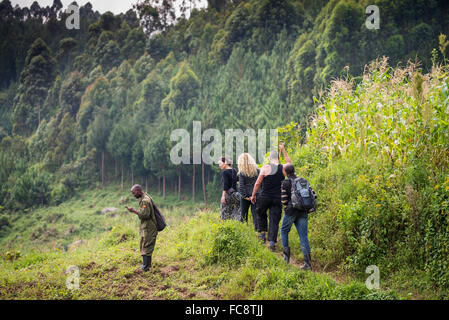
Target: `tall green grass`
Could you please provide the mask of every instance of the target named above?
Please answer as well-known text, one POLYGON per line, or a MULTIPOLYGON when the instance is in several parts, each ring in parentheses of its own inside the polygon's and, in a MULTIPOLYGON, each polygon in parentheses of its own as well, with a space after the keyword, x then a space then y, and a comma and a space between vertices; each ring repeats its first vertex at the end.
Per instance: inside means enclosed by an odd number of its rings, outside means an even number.
MULTIPOLYGON (((405 67, 391 68, 384 59, 372 63, 360 79, 342 79, 334 81, 330 90, 317 101, 318 105, 303 145, 299 146, 299 137, 288 146, 300 174, 308 178, 319 195, 319 210, 310 219, 312 249, 319 260, 348 271, 361 278, 365 276, 365 268, 370 265, 378 265, 385 282, 402 290, 406 287, 423 292, 434 292, 433 296, 446 298, 449 285, 449 217, 448 212, 449 180, 449 75, 447 67, 435 66, 431 73, 423 75, 416 65, 409 64, 405 67)), ((292 125, 281 129, 281 134, 290 137, 294 134, 292 125)))

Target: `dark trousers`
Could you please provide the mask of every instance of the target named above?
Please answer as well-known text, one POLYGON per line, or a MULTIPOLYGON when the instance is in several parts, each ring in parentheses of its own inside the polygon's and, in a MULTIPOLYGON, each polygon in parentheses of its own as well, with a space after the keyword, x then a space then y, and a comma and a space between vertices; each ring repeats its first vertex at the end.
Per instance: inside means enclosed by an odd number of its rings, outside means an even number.
POLYGON ((241 214, 242 222, 248 222, 248 214, 250 206, 251 208, 251 212, 253 220, 254 227, 256 231, 258 230, 257 225, 258 220, 257 215, 257 209, 256 204, 252 204, 251 201, 241 198, 240 201, 241 214))
POLYGON ((282 209, 281 199, 267 198, 260 198, 257 202, 258 229, 259 232, 264 232, 268 231, 268 241, 276 242, 279 229, 279 224, 281 219, 282 209), (269 211, 268 217, 267 215, 267 211, 269 211), (266 226, 268 222, 268 227, 266 226))

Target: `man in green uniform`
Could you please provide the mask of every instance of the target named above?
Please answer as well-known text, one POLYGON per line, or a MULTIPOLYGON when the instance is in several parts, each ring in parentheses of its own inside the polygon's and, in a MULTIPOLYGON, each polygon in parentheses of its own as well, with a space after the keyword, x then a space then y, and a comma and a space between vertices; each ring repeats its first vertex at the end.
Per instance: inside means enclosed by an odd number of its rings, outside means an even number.
POLYGON ((154 212, 153 202, 151 198, 148 194, 143 192, 141 185, 135 185, 131 188, 131 192, 139 201, 139 210, 127 207, 128 211, 137 214, 140 220, 140 254, 142 255, 143 263, 141 267, 142 271, 148 271, 151 266, 151 260, 155 245, 157 234, 156 220, 154 212))

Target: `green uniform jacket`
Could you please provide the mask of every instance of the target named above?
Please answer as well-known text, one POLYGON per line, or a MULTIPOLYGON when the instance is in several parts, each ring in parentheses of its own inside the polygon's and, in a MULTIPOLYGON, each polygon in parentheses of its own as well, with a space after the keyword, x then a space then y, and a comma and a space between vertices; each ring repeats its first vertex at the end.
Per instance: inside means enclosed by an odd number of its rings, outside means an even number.
POLYGON ((140 226, 139 230, 140 234, 140 249, 141 255, 146 255, 151 256, 153 252, 155 245, 157 234, 156 220, 154 212, 153 202, 151 198, 148 194, 144 193, 139 203, 139 207, 138 216, 140 220, 140 226))

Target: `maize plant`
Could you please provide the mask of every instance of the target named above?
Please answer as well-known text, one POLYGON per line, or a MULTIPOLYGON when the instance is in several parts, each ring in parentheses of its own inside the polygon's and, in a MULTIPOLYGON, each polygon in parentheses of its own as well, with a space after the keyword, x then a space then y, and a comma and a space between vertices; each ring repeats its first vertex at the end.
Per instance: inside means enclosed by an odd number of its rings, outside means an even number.
POLYGON ((351 79, 334 81, 328 92, 317 109, 307 135, 308 145, 318 148, 325 153, 329 161, 342 156, 370 158, 374 155, 381 161, 389 162, 394 166, 404 166, 412 154, 424 152, 432 154, 435 166, 447 165, 448 155, 449 139, 449 76, 447 68, 434 67, 431 73, 423 76, 411 62, 407 67, 393 69, 388 67, 386 59, 372 62, 358 85, 351 79))

